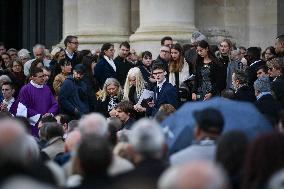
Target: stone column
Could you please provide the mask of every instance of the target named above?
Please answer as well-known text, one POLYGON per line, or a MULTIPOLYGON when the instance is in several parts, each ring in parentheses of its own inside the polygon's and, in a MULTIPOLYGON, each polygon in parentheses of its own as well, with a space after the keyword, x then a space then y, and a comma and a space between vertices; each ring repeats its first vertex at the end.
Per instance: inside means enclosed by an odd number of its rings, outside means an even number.
POLYGON ((196 30, 194 21, 195 19, 194 14, 195 16, 195 0, 181 0, 177 1, 169 0, 140 0, 139 9, 140 7, 140 25, 134 34, 130 36, 130 40, 132 47, 139 52, 146 50, 151 50, 155 57, 159 53, 160 42, 161 38, 165 36, 171 36, 175 41, 182 42, 189 42, 191 37, 192 32, 196 30))
MULTIPOLYGON (((130 0, 79 0, 64 0, 64 4, 67 4, 64 7, 64 23, 64 28, 70 28, 71 24, 68 23, 74 22, 74 34, 78 36, 80 44, 79 49, 85 49, 97 47, 101 47, 102 44, 106 42, 119 43, 125 41, 129 39, 130 31, 130 0), (70 8, 70 4, 73 5, 71 10, 66 10, 68 4, 70 8), (72 3, 76 1, 77 2, 76 6, 72 3), (67 18, 67 14, 71 16, 67 18), (74 13, 71 15, 70 12, 74 13)), ((64 32, 64 34, 69 33, 70 29, 64 32)))
POLYGON ((78 33, 77 28, 78 30, 78 26, 77 19, 78 18, 77 11, 78 7, 77 6, 77 1, 79 0, 64 0, 63 3, 63 40, 68 35, 77 35, 78 33))
POLYGON ((274 46, 274 41, 277 36, 277 0, 249 0, 248 11, 248 30, 249 42, 248 46, 260 46, 263 50, 267 47, 270 46, 274 46))

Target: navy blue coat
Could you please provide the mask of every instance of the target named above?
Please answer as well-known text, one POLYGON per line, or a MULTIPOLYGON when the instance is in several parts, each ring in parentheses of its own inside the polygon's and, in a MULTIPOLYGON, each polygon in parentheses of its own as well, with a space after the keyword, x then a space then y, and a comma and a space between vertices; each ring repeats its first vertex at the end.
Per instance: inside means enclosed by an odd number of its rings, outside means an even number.
POLYGON ((108 63, 106 59, 102 57, 99 61, 97 65, 95 66, 94 71, 94 76, 96 80, 97 81, 100 88, 102 89, 105 82, 107 78, 116 78, 117 80, 117 74, 110 64, 108 63))
POLYGON ((67 114, 71 116, 73 118, 79 118, 84 114, 89 113, 89 109, 88 94, 88 89, 86 83, 83 81, 75 81, 72 76, 68 76, 66 80, 63 83, 60 89, 59 98, 59 104, 61 113, 67 114), (75 112, 75 107, 79 111, 75 112))
POLYGON ((154 103, 155 103, 154 107, 150 108, 146 108, 148 109, 146 111, 147 115, 151 115, 154 116, 159 109, 161 105, 166 104, 170 104, 175 108, 177 109, 178 107, 178 98, 177 91, 176 87, 175 87, 167 81, 165 81, 159 93, 158 92, 158 87, 156 86, 154 90, 154 103))

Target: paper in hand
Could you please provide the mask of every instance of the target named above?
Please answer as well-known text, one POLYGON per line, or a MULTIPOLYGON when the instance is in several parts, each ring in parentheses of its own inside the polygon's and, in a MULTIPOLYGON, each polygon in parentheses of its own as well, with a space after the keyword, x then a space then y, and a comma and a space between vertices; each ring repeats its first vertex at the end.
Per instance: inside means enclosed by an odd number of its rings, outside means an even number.
POLYGON ((154 92, 146 89, 144 89, 137 103, 138 104, 140 104, 140 106, 143 100, 147 100, 152 98, 153 100, 154 96, 154 92))

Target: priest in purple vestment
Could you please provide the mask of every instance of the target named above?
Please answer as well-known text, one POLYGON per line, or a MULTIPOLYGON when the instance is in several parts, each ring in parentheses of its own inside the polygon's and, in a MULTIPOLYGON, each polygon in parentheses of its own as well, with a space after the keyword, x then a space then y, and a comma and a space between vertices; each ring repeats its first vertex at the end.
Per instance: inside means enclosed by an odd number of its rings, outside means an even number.
POLYGON ((17 116, 22 116, 27 117, 29 121, 32 126, 32 136, 38 136, 38 131, 37 124, 39 120, 42 116, 46 116, 51 114, 56 115, 58 111, 58 104, 49 87, 44 84, 44 76, 42 68, 35 68, 30 71, 30 75, 31 81, 23 87, 20 91, 18 98, 17 116))

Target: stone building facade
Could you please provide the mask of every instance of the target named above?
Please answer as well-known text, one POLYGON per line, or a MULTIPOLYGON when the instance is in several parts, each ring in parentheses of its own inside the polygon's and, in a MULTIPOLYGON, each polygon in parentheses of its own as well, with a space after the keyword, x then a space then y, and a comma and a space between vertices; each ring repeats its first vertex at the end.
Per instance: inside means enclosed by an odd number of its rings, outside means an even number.
POLYGON ((138 51, 149 50, 153 52, 157 52, 160 44, 160 40, 164 35, 172 36, 174 40, 183 43, 188 43, 191 36, 192 32, 199 30, 205 34, 211 44, 216 44, 220 39, 225 37, 233 40, 237 46, 259 46, 263 48, 273 44, 274 40, 277 35, 277 0, 175 0, 177 1, 169 0, 63 0, 63 38, 69 34, 76 34, 79 38, 81 49, 98 47, 105 42, 111 42, 117 44, 125 40, 130 41, 132 47, 138 51))

